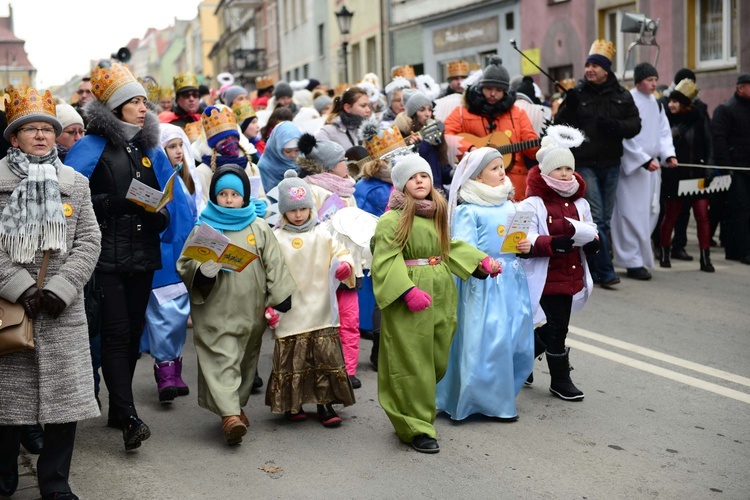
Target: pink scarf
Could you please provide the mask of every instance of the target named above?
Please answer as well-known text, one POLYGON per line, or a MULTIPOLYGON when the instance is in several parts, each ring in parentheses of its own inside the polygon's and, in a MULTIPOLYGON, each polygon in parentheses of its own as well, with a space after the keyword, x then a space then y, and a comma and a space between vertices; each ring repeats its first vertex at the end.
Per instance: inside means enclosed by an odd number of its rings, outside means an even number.
MULTIPOLYGON (((415 200, 416 210, 416 215, 422 217, 431 219, 435 217, 437 208, 435 201, 425 199, 423 200, 415 200)), ((394 189, 391 193, 388 204, 388 208, 393 210, 402 209, 405 205, 405 195, 401 191, 394 189)))
POLYGON ((579 183, 575 177, 569 181, 564 181, 555 179, 545 174, 541 174, 542 178, 548 187, 549 187, 562 197, 568 198, 574 195, 579 190, 579 183))
POLYGON ((339 197, 344 198, 351 197, 354 192, 355 181, 350 177, 343 178, 337 175, 327 172, 304 177, 308 183, 322 187, 338 195, 339 197))

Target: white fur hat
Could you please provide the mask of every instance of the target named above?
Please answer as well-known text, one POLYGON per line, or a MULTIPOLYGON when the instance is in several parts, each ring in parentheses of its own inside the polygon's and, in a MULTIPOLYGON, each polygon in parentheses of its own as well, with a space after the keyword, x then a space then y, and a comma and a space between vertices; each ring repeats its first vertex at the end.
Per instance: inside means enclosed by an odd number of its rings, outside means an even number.
POLYGON ((411 177, 417 173, 422 172, 428 174, 432 183, 434 183, 432 172, 430 165, 427 161, 417 154, 408 154, 400 158, 391 170, 391 177, 394 187, 403 193, 405 185, 411 177))
POLYGON ((544 137, 541 142, 541 147, 536 154, 536 157, 539 162, 539 167, 542 174, 548 175, 557 168, 567 166, 575 170, 575 159, 570 149, 559 145, 551 137, 544 137))

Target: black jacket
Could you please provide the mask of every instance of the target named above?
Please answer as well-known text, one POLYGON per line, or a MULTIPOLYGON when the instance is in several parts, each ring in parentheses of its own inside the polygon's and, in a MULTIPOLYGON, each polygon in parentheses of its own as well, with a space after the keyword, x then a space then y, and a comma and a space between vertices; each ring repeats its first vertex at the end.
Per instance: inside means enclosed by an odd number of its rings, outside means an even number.
POLYGON ((610 74, 608 80, 600 85, 593 85, 584 79, 568 92, 554 119, 554 123, 570 125, 582 131, 587 139, 581 146, 571 149, 576 161, 576 167, 606 168, 619 166, 623 151, 622 140, 634 137, 640 132, 641 122, 638 109, 634 102, 631 94, 619 84, 615 76, 610 74))
MULTIPOLYGON (((736 94, 717 107, 714 112, 712 126, 714 145, 714 157, 717 165, 736 166, 750 166, 750 99, 744 99, 736 94)), ((745 175, 750 175, 750 172, 741 172, 745 175)), ((741 171, 735 171, 734 175, 741 171)))
POLYGON ((125 196, 133 177, 153 188, 159 189, 159 184, 145 152, 159 145, 159 121, 153 113, 147 113, 143 128, 132 140, 127 140, 120 120, 99 101, 85 106, 91 120, 86 135, 100 135, 108 141, 90 178, 90 187, 94 209, 102 234, 102 249, 96 270, 102 272, 142 272, 153 271, 161 268, 160 233, 168 223, 168 218, 155 214, 148 214, 128 202, 124 204, 128 210, 138 213, 125 213, 115 209, 125 196))

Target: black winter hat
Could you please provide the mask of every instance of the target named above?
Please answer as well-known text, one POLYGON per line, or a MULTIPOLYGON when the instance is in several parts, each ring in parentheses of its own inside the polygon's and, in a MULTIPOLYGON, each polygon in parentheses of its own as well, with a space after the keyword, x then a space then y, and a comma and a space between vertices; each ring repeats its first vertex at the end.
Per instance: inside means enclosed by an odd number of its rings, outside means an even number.
POLYGON ((244 169, 238 165, 234 164, 225 164, 217 168, 212 176, 209 191, 209 200, 215 204, 218 204, 215 192, 216 182, 223 176, 229 174, 234 174, 241 180, 243 187, 243 208, 248 206, 250 202, 251 190, 250 182, 244 169))
POLYGON ((523 94, 532 100, 535 104, 539 104, 538 99, 536 96, 535 89, 533 83, 533 79, 529 76, 525 76, 520 84, 516 88, 516 92, 523 94))
POLYGON ((675 85, 684 79, 689 79, 697 83, 696 77, 695 73, 691 70, 687 68, 682 68, 676 72, 674 79, 674 83, 675 85))
POLYGON ((502 60, 499 56, 495 55, 490 58, 488 66, 484 70, 478 86, 481 89, 485 87, 496 87, 505 91, 509 90, 510 79, 509 72, 502 65, 502 60))
POLYGON ((634 71, 634 80, 636 84, 650 77, 659 77, 658 73, 655 67, 649 63, 643 63, 639 64, 635 66, 634 71))

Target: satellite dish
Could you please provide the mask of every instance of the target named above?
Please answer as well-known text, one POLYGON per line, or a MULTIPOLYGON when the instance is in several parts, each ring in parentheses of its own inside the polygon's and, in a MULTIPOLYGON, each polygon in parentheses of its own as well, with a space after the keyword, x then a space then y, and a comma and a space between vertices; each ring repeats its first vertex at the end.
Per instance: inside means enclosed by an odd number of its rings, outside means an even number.
POLYGON ((131 51, 127 47, 123 47, 118 50, 116 54, 112 54, 111 57, 123 63, 127 63, 131 57, 131 51))

